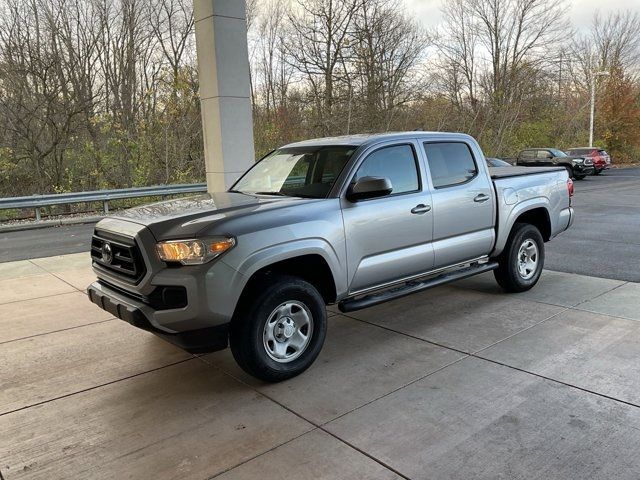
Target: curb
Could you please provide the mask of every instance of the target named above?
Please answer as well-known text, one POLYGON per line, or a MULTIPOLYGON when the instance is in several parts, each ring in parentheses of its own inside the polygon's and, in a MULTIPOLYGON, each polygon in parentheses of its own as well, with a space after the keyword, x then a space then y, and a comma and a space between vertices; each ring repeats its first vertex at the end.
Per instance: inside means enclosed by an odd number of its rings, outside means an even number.
POLYGON ((33 222, 5 225, 0 225, 0 233, 4 233, 40 229, 58 227, 68 225, 90 224, 95 223, 106 217, 104 216, 92 216, 88 217, 66 218, 54 220, 46 220, 38 222, 33 221, 33 222))

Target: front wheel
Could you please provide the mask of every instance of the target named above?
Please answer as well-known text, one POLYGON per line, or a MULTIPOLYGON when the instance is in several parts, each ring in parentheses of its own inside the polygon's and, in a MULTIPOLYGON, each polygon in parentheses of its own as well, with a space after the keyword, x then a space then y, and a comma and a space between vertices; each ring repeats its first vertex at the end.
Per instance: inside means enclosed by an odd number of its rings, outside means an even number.
POLYGON ((504 251, 498 260, 499 266, 493 273, 499 285, 507 292, 523 292, 532 288, 539 280, 544 264, 544 242, 539 229, 530 224, 519 223, 514 226, 504 251))
POLYGON ((230 336, 230 345, 234 358, 241 368, 254 377, 269 382, 277 382, 296 376, 308 368, 316 359, 322 347, 326 334, 327 325, 325 304, 322 297, 313 285, 296 277, 279 275, 266 279, 253 289, 256 295, 247 306, 241 309, 231 323, 230 336))

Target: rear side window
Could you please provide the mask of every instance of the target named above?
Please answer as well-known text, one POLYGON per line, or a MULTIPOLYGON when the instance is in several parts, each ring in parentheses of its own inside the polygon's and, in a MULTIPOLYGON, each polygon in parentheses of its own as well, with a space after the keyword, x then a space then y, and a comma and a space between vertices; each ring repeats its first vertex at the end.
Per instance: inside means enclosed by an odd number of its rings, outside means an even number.
POLYGON ((469 147, 464 143, 456 142, 446 143, 426 143, 424 146, 433 182, 435 188, 440 188, 462 184, 472 179, 478 174, 478 170, 472 154, 469 147))
POLYGON ((537 153, 533 150, 525 150, 520 153, 519 158, 523 160, 531 159, 535 158, 535 153, 537 153))
POLYGON ((406 193, 419 190, 420 186, 416 160, 413 149, 410 145, 394 145, 396 146, 384 147, 368 155, 358 169, 354 180, 369 176, 388 178, 391 182, 393 188, 392 194, 406 193))
POLYGON ((549 157, 550 153, 549 151, 543 150, 538 150, 537 153, 536 157, 539 159, 545 159, 549 157))

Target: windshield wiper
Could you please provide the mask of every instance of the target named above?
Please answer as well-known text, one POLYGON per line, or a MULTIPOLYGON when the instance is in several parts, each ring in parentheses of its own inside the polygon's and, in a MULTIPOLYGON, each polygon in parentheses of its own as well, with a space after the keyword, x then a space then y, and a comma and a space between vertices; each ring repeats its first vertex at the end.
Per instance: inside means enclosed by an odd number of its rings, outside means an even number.
POLYGON ((282 192, 268 191, 264 191, 266 192, 254 192, 254 194, 259 195, 265 195, 284 196, 289 196, 282 192))

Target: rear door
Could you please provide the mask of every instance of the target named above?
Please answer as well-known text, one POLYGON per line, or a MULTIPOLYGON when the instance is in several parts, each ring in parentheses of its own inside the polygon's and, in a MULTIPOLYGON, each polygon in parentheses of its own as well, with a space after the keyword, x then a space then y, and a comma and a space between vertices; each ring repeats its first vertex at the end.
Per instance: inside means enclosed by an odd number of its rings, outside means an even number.
POLYGON ((341 200, 345 231, 350 284, 349 291, 353 293, 425 272, 433 267, 434 257, 431 243, 433 219, 431 209, 431 196, 426 182, 424 169, 418 155, 419 144, 415 141, 402 141, 374 147, 365 153, 356 168, 349 183, 366 176, 384 177, 391 181, 394 191, 385 197, 350 202, 343 193, 341 200))
POLYGON ((495 198, 492 184, 485 166, 480 164, 482 157, 478 149, 463 141, 444 141, 440 142, 427 142, 423 145, 426 156, 430 180, 434 224, 433 231, 434 268, 445 267, 487 255, 492 249, 495 238, 495 198))

